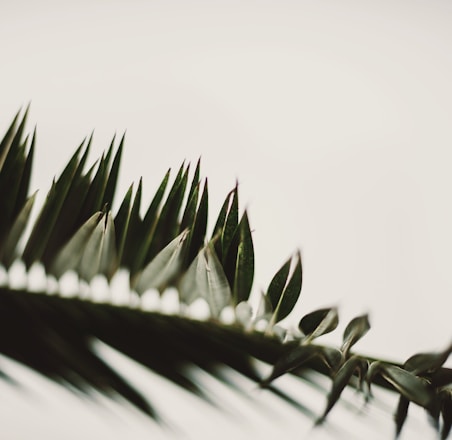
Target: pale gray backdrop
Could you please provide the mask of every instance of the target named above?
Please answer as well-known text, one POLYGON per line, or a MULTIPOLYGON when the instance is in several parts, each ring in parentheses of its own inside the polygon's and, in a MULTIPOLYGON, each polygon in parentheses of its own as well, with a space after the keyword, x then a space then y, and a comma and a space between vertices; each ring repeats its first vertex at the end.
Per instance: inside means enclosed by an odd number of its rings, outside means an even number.
POLYGON ((48 1, 0 0, 0 129, 4 129, 19 108, 31 101, 30 131, 36 123, 39 135, 32 186, 44 190, 83 138, 95 128, 93 158, 107 147, 112 136, 127 129, 126 146, 119 191, 122 197, 130 182, 144 177, 144 200, 147 204, 168 166, 176 169, 184 159, 194 162, 201 156, 203 175, 209 177, 212 214, 218 210, 227 192, 239 181, 242 206, 248 209, 254 236, 256 256, 255 291, 265 288, 276 270, 294 250, 301 248, 304 265, 304 282, 299 314, 324 305, 339 305, 344 324, 356 314, 369 311, 373 328, 357 348, 368 353, 402 360, 418 350, 442 349, 451 340, 452 242, 452 128, 452 4, 448 1, 287 0, 273 1, 48 1))

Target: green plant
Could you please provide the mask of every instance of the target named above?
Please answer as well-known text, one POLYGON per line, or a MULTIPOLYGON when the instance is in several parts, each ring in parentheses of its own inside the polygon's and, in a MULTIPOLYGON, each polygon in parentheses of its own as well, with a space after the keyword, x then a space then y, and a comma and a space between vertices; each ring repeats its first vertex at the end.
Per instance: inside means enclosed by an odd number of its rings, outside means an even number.
POLYGON ((79 279, 80 295, 69 298, 27 288, 13 288, 6 282, 0 289, 0 352, 61 384, 86 393, 92 388, 112 396, 118 394, 158 421, 159 414, 148 400, 105 363, 92 349, 92 340, 98 339, 201 398, 207 398, 195 381, 184 373, 186 365, 194 364, 217 376, 217 365, 227 365, 283 398, 272 383, 283 374, 303 375, 306 370, 313 369, 332 379, 324 413, 319 415, 317 422, 322 423, 347 386, 358 387, 366 401, 372 399, 371 386, 381 386, 400 394, 395 416, 397 435, 402 430, 411 402, 424 407, 444 439, 449 435, 452 422, 452 370, 442 367, 452 350, 452 345, 440 353, 417 354, 401 365, 352 353, 352 347, 371 328, 367 316, 356 317, 346 326, 341 348, 318 345, 315 339, 336 329, 339 321, 337 308, 320 309, 306 315, 300 320, 298 333, 290 334, 277 324, 291 313, 299 297, 302 284, 302 264, 299 252, 285 262, 273 278, 266 292, 261 295, 259 309, 254 313, 249 302, 254 272, 254 249, 247 213, 240 214, 237 186, 228 194, 216 219, 212 234, 207 235, 208 191, 207 180, 201 181, 199 161, 190 179, 190 165, 182 164, 171 185, 168 170, 145 213, 141 215, 141 179, 135 192, 130 186, 115 215, 112 211, 124 139, 115 150, 115 140, 97 163, 85 171, 91 138, 78 148, 59 177, 54 181, 29 235, 25 234, 36 194, 28 195, 36 135, 24 137, 27 112, 23 117, 16 116, 0 144, 0 262, 6 272, 20 258, 29 271, 34 265, 42 265, 47 275, 58 280, 71 270, 79 279), (146 311, 132 304, 122 306, 95 302, 82 296, 94 278, 100 275, 111 281, 120 268, 128 269, 131 294, 140 299, 150 288, 162 293, 169 287, 177 288, 181 310, 178 316, 146 311), (210 318, 203 321, 192 319, 186 312, 187 306, 201 298, 209 306, 210 318), (261 377, 253 366, 253 357, 274 366, 268 377, 261 377), (233 322, 226 324, 221 318, 227 308, 234 312, 233 322))

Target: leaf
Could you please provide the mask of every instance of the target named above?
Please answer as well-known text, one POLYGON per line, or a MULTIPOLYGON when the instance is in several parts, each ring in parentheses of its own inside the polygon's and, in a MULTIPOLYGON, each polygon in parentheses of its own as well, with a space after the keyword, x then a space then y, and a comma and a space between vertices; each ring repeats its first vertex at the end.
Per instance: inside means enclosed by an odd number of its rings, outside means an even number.
POLYGON ((320 336, 331 332, 337 328, 338 322, 338 316, 337 307, 327 308, 317 310, 306 315, 300 320, 299 329, 305 334, 309 341, 320 336))
POLYGON ((23 126, 24 122, 23 120, 19 128, 7 145, 5 143, 5 158, 4 165, 0 170, 0 243, 4 240, 8 231, 26 200, 31 170, 31 164, 33 157, 34 144, 35 138, 33 137, 28 153, 26 153, 26 149, 28 142, 28 137, 22 142, 23 126))
POLYGON ((186 265, 190 264, 193 261, 197 254, 204 244, 207 226, 208 212, 208 184, 206 178, 203 191, 193 224, 190 230, 189 245, 189 249, 188 251, 186 265))
POLYGON ((170 169, 168 169, 163 178, 155 194, 154 195, 152 200, 144 217, 143 222, 147 227, 150 231, 151 228, 156 222, 158 216, 157 213, 165 192, 169 180, 170 174, 170 169))
POLYGON ((194 221, 196 215, 196 211, 198 202, 199 192, 199 183, 194 189, 190 199, 187 203, 181 222, 180 229, 183 230, 191 227, 194 221))
POLYGON ((178 235, 179 231, 178 217, 181 210, 188 179, 188 166, 184 173, 184 164, 182 164, 171 188, 166 201, 163 206, 157 222, 150 246, 146 257, 146 261, 149 261, 172 240, 178 235))
POLYGON ((394 417, 396 424, 396 438, 398 438, 399 437, 407 417, 410 400, 405 397, 402 394, 399 398, 399 400, 396 412, 394 416, 394 417))
POLYGON ((298 252, 295 258, 294 263, 295 267, 289 281, 287 281, 291 262, 290 258, 281 268, 274 277, 271 282, 268 289, 267 294, 274 310, 272 318, 272 325, 288 316, 294 307, 300 295, 302 283, 302 275, 301 256, 299 252, 298 252))
POLYGON ((225 306, 230 304, 231 300, 231 291, 226 277, 221 264, 216 254, 212 244, 211 243, 202 249, 180 281, 179 286, 180 300, 187 304, 190 304, 199 297, 204 298, 209 306, 211 313, 213 317, 218 317, 225 306))
POLYGON ((440 392, 439 396, 441 401, 441 413, 443 420, 443 424, 441 432, 441 439, 444 440, 448 437, 452 427, 452 388, 446 388, 440 392))
POLYGON ((368 391, 367 392, 366 400, 370 400, 371 396, 371 384, 374 380, 375 378, 380 372, 382 368, 383 363, 380 361, 372 361, 370 365, 366 374, 366 379, 368 391))
POLYGON ((20 109, 13 119, 2 140, 0 143, 0 173, 3 169, 4 163, 9 152, 11 147, 12 141, 16 133, 16 126, 20 113, 20 109))
POLYGON ((40 260, 44 252, 51 233, 57 221, 60 211, 68 192, 79 163, 79 155, 82 147, 79 147, 71 158, 57 181, 52 186, 49 192, 45 203, 38 218, 35 223, 25 248, 23 255, 23 260, 29 268, 33 262, 40 260))
POLYGON ((436 371, 445 363, 449 356, 452 351, 452 343, 447 349, 442 352, 436 353, 425 353, 417 354, 412 356, 406 361, 404 365, 404 369, 416 375, 424 374, 428 373, 432 373, 436 371))
POLYGON ((37 192, 35 192, 26 202, 16 218, 6 237, 5 241, 0 248, 0 260, 5 267, 5 268, 9 268, 16 256, 16 251, 17 245, 28 223, 37 192))
POLYGON ((118 255, 117 254, 115 229, 111 211, 108 211, 104 217, 105 221, 103 224, 103 232, 102 249, 98 272, 99 274, 103 274, 110 281, 117 269, 119 265, 118 255))
POLYGON ((221 209, 220 210, 219 214, 212 233, 212 240, 217 237, 221 238, 214 241, 215 250, 220 261, 223 261, 222 240, 221 236, 223 232, 230 203, 231 198, 233 194, 234 190, 231 190, 226 197, 221 209))
POLYGON ((117 258, 116 252, 114 228, 110 212, 104 213, 88 240, 86 244, 77 270, 81 278, 89 282, 98 274, 104 274, 110 279, 115 269, 117 258))
POLYGON ((260 387, 266 387, 274 380, 279 377, 304 365, 308 361, 312 359, 312 358, 321 354, 321 348, 314 345, 298 345, 294 348, 291 348, 284 353, 276 362, 270 375, 260 383, 260 387))
POLYGON ((200 160, 198 160, 196 168, 188 194, 186 205, 180 226, 179 230, 181 231, 187 228, 191 229, 195 218, 198 201, 200 185, 199 174, 200 176, 200 160))
POLYGON ((102 218, 103 214, 102 212, 97 212, 86 221, 63 248, 58 253, 53 262, 50 266, 49 271, 52 274, 58 279, 66 272, 69 270, 77 270, 87 243, 102 218))
POLYGON ((351 347, 360 339, 367 333, 370 328, 370 324, 368 320, 368 314, 359 316, 351 320, 347 326, 344 332, 343 339, 343 343, 341 349, 346 357, 351 347))
POLYGON ((166 188, 170 177, 170 170, 168 170, 160 184, 149 206, 142 223, 143 239, 140 245, 140 247, 134 259, 131 271, 132 277, 149 262, 146 258, 155 230, 158 219, 158 211, 166 188))
POLYGON ((142 229, 141 231, 142 222, 140 216, 142 189, 142 178, 140 178, 137 190, 133 202, 127 224, 126 235, 121 260, 122 265, 130 269, 132 267, 134 258, 137 254, 141 241, 141 237, 142 229))
POLYGON ((278 271, 273 277, 267 290, 267 297, 271 305, 273 310, 275 310, 283 293, 284 287, 286 286, 291 264, 292 258, 289 258, 278 271))
POLYGON ((161 251, 154 258, 143 270, 138 276, 135 289, 137 293, 142 294, 148 289, 155 288, 162 292, 174 279, 180 272, 183 263, 185 246, 189 231, 185 230, 173 240, 161 251))
POLYGON ((344 389, 349 383, 356 370, 361 367, 363 360, 356 356, 352 356, 346 361, 338 371, 334 377, 331 390, 328 396, 327 404, 325 409, 319 421, 319 423, 323 421, 339 399, 341 394, 344 389))
MULTIPOLYGON (((86 220, 97 211, 101 209, 86 211, 82 217, 81 213, 91 186, 91 178, 95 165, 90 168, 87 173, 83 174, 84 166, 87 160, 91 144, 92 137, 88 141, 81 158, 74 172, 65 198, 63 202, 57 219, 51 232, 43 254, 41 260, 47 268, 49 264, 53 260, 56 254, 86 220)), ((83 148, 84 142, 79 147, 83 148)))
POLYGON ((199 158, 197 162, 197 163, 192 181, 192 183, 189 191, 187 200, 190 200, 196 187, 197 187, 200 182, 200 170, 201 158, 199 158))
POLYGON ((91 182, 82 207, 81 208, 79 216, 79 221, 82 221, 94 211, 99 211, 102 207, 102 201, 104 194, 106 183, 108 176, 108 170, 106 160, 103 154, 98 164, 96 172, 91 182))
POLYGON ((411 373, 399 367, 381 362, 374 362, 368 372, 369 380, 372 380, 374 376, 378 373, 398 391, 402 395, 411 401, 425 408, 431 408, 434 401, 434 394, 424 381, 411 373), (372 369, 374 364, 378 364, 376 368, 372 369))
POLYGON ((233 282, 233 302, 237 304, 243 301, 248 301, 252 287, 254 275, 254 250, 252 238, 247 212, 245 211, 238 227, 236 239, 238 243, 237 248, 235 271, 233 282))
POLYGON ((11 219, 16 216, 19 212, 14 208, 23 204, 26 194, 21 193, 21 182, 27 161, 25 151, 26 145, 28 142, 28 136, 23 142, 22 140, 28 112, 28 106, 16 131, 17 115, 4 137, 0 145, 0 192, 3 196, 0 205, 1 210, 0 225, 0 237, 4 232, 5 225, 10 226, 11 219), (9 196, 5 197, 6 193, 9 196))
POLYGON ((431 406, 434 400, 434 394, 427 386, 423 380, 415 376, 411 373, 396 366, 385 364, 380 374, 399 391, 403 395, 410 400, 425 408, 427 408, 431 406))
POLYGON ((238 189, 237 184, 232 193, 232 199, 224 225, 221 238, 222 249, 223 263, 225 263, 225 258, 228 257, 235 261, 235 259, 230 249, 231 243, 238 225, 238 211, 239 207, 238 196, 238 189))
POLYGON ((343 356, 341 351, 336 348, 326 346, 322 346, 324 347, 321 347, 322 351, 322 355, 321 356, 329 368, 333 371, 337 371, 340 366, 342 366, 343 360, 343 356))
POLYGON ((127 234, 131 211, 130 206, 132 197, 133 185, 130 186, 128 190, 114 219, 116 239, 117 246, 118 260, 119 264, 121 264, 127 234))
MULTIPOLYGON (((106 184, 101 206, 105 206, 107 203, 110 210, 112 208, 118 177, 121 160, 124 143, 125 137, 125 133, 122 137, 111 167, 108 174, 108 178, 106 184)), ((114 139, 113 138, 112 145, 113 146, 114 139)))
POLYGON ((27 154, 22 174, 17 196, 16 201, 14 212, 18 213, 23 206, 28 196, 29 187, 31 176, 31 171, 33 162, 34 152, 36 140, 36 127, 33 133, 29 150, 27 154))

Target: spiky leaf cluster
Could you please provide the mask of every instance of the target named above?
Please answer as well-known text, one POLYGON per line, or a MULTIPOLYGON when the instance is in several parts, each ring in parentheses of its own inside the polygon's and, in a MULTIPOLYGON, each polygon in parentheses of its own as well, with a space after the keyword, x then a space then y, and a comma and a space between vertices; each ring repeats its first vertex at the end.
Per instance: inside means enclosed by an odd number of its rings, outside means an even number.
MULTIPOLYGON (((227 196, 216 218, 211 236, 207 237, 208 191, 207 180, 201 180, 199 160, 190 178, 190 165, 182 164, 172 182, 170 170, 166 173, 148 207, 141 209, 142 180, 134 192, 132 184, 120 202, 117 212, 112 211, 124 141, 113 141, 105 154, 93 165, 87 166, 92 138, 84 141, 75 152, 59 177, 54 180, 28 236, 24 234, 31 215, 35 194, 28 194, 36 135, 25 136, 26 111, 24 116, 16 115, 0 144, 0 264, 7 271, 18 258, 29 268, 35 263, 42 264, 47 274, 59 279, 69 271, 75 272, 81 281, 89 284, 98 274, 110 281, 121 267, 128 271, 130 288, 140 296, 150 289, 163 293, 168 287, 176 287, 181 303, 188 305, 201 298, 208 304, 212 320, 205 322, 122 306, 95 303, 86 299, 34 294, 25 289, 13 289, 7 285, 0 288, 0 334, 0 352, 61 383, 85 393, 94 388, 108 395, 119 395, 158 421, 158 411, 137 389, 133 388, 96 354, 92 341, 100 340, 203 399, 209 399, 186 371, 185 365, 195 365, 216 377, 221 377, 216 366, 225 364, 284 399, 284 394, 275 387, 274 381, 288 372, 299 377, 308 369, 313 369, 331 378, 331 387, 323 414, 317 419, 320 424, 339 401, 344 388, 351 385, 361 391, 366 402, 372 399, 372 386, 382 386, 399 394, 399 403, 395 413, 396 433, 400 433, 412 403, 424 407, 444 439, 449 435, 452 423, 452 370, 442 367, 452 351, 452 346, 439 353, 417 354, 401 365, 353 353, 353 346, 371 329, 367 315, 356 317, 347 325, 339 348, 317 345, 316 339, 337 329, 339 318, 336 307, 319 309, 307 314, 299 321, 298 332, 287 332, 279 323, 290 315, 300 297, 303 271, 300 252, 289 258, 275 274, 255 310, 249 300, 254 277, 254 249, 247 211, 240 215, 237 185, 227 196), (253 358, 269 363, 273 369, 265 379, 260 376, 252 363, 253 358), (227 325, 221 322, 221 314, 228 305, 235 310, 235 322, 227 325)), ((222 378, 231 388, 236 385, 222 378)), ((10 379, 0 370, 2 378, 10 379)))

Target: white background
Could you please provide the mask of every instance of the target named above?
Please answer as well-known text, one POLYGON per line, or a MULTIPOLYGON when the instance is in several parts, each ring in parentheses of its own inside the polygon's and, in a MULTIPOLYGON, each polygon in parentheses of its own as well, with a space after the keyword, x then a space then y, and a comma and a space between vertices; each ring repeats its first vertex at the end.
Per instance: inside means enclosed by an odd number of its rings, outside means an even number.
POLYGON ((451 155, 452 141, 452 4, 448 1, 285 0, 273 1, 13 1, 1 0, 0 5, 0 128, 5 129, 17 109, 31 101, 29 128, 37 124, 38 138, 32 189, 41 188, 41 197, 81 140, 95 128, 93 160, 108 145, 114 133, 128 132, 118 195, 122 197, 130 183, 144 177, 144 200, 147 204, 168 167, 176 170, 184 158, 194 163, 201 155, 203 175, 209 178, 211 222, 227 193, 239 181, 242 206, 248 209, 254 236, 256 259, 255 290, 265 289, 274 273, 295 249, 301 248, 304 267, 304 285, 296 317, 321 306, 338 304, 344 324, 358 313, 369 312, 373 328, 357 348, 366 353, 402 360, 417 351, 441 349, 451 341, 452 193, 451 155))

